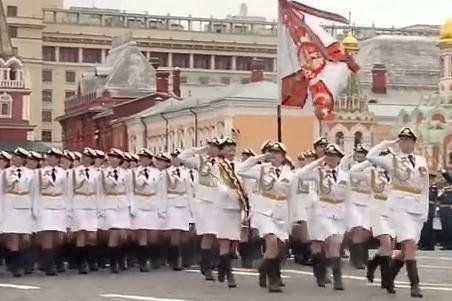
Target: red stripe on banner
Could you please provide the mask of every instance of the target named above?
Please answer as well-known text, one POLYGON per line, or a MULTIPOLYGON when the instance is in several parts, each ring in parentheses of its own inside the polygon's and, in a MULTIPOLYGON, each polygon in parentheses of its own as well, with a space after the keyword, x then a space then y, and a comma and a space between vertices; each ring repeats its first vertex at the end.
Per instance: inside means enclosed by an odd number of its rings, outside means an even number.
POLYGON ((338 14, 325 11, 315 8, 309 6, 295 1, 291 1, 291 4, 296 8, 304 12, 317 17, 341 23, 348 24, 349 24, 349 20, 346 18, 338 14))

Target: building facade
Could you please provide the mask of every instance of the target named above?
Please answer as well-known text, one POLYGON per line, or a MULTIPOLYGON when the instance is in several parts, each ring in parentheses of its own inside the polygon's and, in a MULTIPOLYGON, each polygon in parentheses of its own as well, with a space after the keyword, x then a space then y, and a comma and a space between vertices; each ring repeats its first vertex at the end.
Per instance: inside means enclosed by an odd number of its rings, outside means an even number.
POLYGON ((3 141, 25 141, 30 140, 33 127, 30 123, 29 97, 30 93, 28 76, 27 75, 22 61, 14 54, 6 24, 6 18, 2 3, 0 2, 0 149, 3 141))
MULTIPOLYGON (((78 80, 87 72, 91 72, 97 64, 104 63, 110 49, 113 37, 132 31, 138 47, 146 58, 159 57, 163 67, 179 67, 181 71, 181 82, 192 85, 227 85, 231 83, 248 83, 251 59, 255 57, 263 60, 266 80, 274 81, 276 77, 276 23, 267 21, 263 18, 248 16, 245 6, 237 16, 228 16, 224 19, 189 17, 157 16, 150 14, 134 14, 112 9, 74 8, 64 9, 63 0, 3 0, 14 51, 22 60, 32 81, 31 88, 32 92, 30 102, 33 108, 30 112, 31 123, 36 125, 32 139, 58 143, 62 141, 62 130, 55 117, 64 114, 64 99, 76 94, 78 80)), ((407 28, 391 28, 361 27, 353 29, 355 35, 361 40, 380 35, 438 36, 439 27, 419 25, 407 28)), ((327 30, 336 35, 341 35, 349 27, 326 26, 327 30)))
POLYGON ((108 150, 113 147, 124 149, 128 149, 128 130, 123 119, 154 106, 158 102, 162 102, 171 97, 180 98, 180 70, 160 69, 157 61, 150 63, 140 50, 130 34, 114 39, 111 49, 104 62, 96 66, 93 73, 84 77, 79 81, 75 95, 66 98, 64 114, 56 118, 63 128, 63 148, 81 151, 85 147, 108 150))
POLYGON ((403 109, 398 112, 397 121, 398 125, 408 125, 416 129, 419 137, 419 151, 428 157, 433 168, 440 166, 450 169, 452 168, 452 18, 442 26, 439 40, 437 44, 439 50, 440 72, 441 76, 437 84, 437 89, 434 93, 426 94, 421 98, 417 106, 412 110, 403 109))

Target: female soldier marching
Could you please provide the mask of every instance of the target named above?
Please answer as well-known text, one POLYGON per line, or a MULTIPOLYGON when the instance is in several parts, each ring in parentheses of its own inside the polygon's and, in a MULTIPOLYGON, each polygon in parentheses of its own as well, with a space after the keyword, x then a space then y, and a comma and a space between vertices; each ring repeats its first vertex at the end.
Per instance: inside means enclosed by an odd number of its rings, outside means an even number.
POLYGON ((131 195, 132 189, 132 184, 129 172, 120 166, 124 157, 123 152, 117 149, 112 149, 108 155, 109 166, 102 171, 100 179, 102 182, 102 203, 101 207, 104 215, 103 227, 108 230, 108 245, 110 256, 110 268, 112 273, 119 273, 119 266, 122 256, 124 250, 122 249, 127 239, 127 229, 130 229, 130 215, 134 212, 131 195))
POLYGON ((38 196, 38 204, 39 208, 37 221, 36 232, 38 232, 39 239, 42 250, 42 254, 45 272, 47 276, 52 276, 56 275, 56 251, 63 243, 68 223, 69 199, 69 190, 68 175, 66 171, 59 166, 60 160, 64 153, 57 149, 52 149, 47 152, 46 161, 47 165, 38 170, 38 181, 39 185, 38 196))
MULTIPOLYGON (((166 205, 164 197, 164 189, 162 180, 163 178, 161 170, 152 166, 152 160, 154 157, 148 149, 143 149, 138 153, 140 165, 133 171, 132 182, 132 194, 134 206, 134 214, 132 218, 132 228, 135 232, 138 246, 138 255, 139 267, 141 272, 149 272, 149 268, 147 262, 149 256, 155 269, 159 266, 158 261, 161 251, 160 238, 160 232, 163 221, 162 216, 166 210, 166 205)), ((161 167, 158 162, 156 167, 161 167)))
POLYGON ((38 191, 38 177, 34 171, 24 166, 25 162, 29 154, 25 149, 17 148, 13 153, 10 167, 4 169, 3 173, 2 186, 0 190, 0 198, 2 201, 3 212, 2 231, 5 236, 5 243, 6 247, 9 252, 9 269, 15 277, 19 277, 23 275, 24 269, 24 251, 30 247, 30 237, 33 231, 34 223, 38 213, 38 208, 36 203, 38 191))
MULTIPOLYGON (((429 196, 429 176, 427 161, 425 157, 413 154, 417 138, 415 134, 411 128, 402 128, 398 135, 398 139, 393 141, 384 141, 375 147, 369 152, 367 157, 370 162, 379 166, 388 171, 392 179, 392 190, 390 196, 390 201, 393 207, 392 220, 397 240, 402 246, 402 251, 394 259, 391 266, 391 271, 393 280, 405 263, 409 280, 411 285, 411 297, 423 297, 419 285, 419 278, 416 259, 416 255, 417 245, 423 225, 428 216, 429 196), (386 156, 379 156, 380 152, 397 143, 400 149, 400 153, 391 152, 391 154, 386 156)), ((393 286, 392 281, 389 285, 393 286)))
POLYGON ((237 171, 238 175, 244 178, 253 179, 257 181, 257 192, 249 196, 256 199, 252 203, 256 206, 251 208, 253 221, 252 222, 259 232, 261 237, 265 239, 266 248, 262 265, 260 268, 259 285, 266 288, 268 279, 268 288, 269 292, 281 292, 282 283, 280 277, 281 268, 280 263, 281 243, 288 240, 289 226, 289 199, 294 196, 293 181, 293 173, 288 165, 284 165, 286 152, 285 146, 281 143, 273 143, 268 148, 266 153, 262 155, 250 158, 237 167, 237 171), (269 163, 257 164, 268 159, 269 163))
POLYGON ((311 238, 322 248, 322 252, 317 252, 313 254, 314 272, 319 287, 324 287, 326 279, 326 268, 328 264, 332 266, 334 283, 334 290, 344 290, 342 279, 342 271, 340 254, 340 250, 343 237, 346 230, 345 215, 345 199, 347 191, 347 186, 348 178, 346 173, 339 168, 339 163, 344 155, 337 145, 329 144, 325 150, 325 157, 311 163, 297 171, 295 175, 299 179, 315 181, 318 188, 318 198, 314 204, 313 213, 313 218, 310 230, 311 238))
POLYGON ((94 257, 96 249, 97 232, 98 224, 98 209, 100 205, 101 193, 101 182, 99 174, 92 165, 93 161, 96 156, 95 151, 86 147, 82 155, 81 165, 72 169, 71 174, 72 187, 71 194, 71 202, 70 211, 71 221, 70 228, 75 234, 75 240, 77 265, 80 274, 88 274, 88 263, 94 266, 94 257))

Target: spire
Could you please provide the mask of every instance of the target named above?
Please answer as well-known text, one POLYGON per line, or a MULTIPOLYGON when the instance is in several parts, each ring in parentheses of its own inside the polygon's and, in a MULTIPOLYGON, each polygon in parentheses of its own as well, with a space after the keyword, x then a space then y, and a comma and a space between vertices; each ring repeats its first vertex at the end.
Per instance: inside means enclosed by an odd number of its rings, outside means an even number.
POLYGON ((0 56, 3 57, 10 57, 14 55, 12 46, 11 41, 9 36, 8 27, 6 20, 6 17, 2 0, 0 0, 0 56))

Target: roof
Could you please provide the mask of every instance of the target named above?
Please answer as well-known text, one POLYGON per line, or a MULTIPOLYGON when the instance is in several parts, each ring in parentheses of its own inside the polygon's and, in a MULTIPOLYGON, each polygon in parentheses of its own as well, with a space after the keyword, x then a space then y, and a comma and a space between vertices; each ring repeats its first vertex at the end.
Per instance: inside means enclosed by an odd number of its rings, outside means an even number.
POLYGON ((414 109, 415 111, 416 106, 414 105, 399 105, 395 104, 391 105, 385 104, 368 104, 369 111, 372 112, 375 116, 376 121, 387 121, 391 120, 394 121, 397 117, 399 114, 401 110, 405 110, 409 115, 414 109))
POLYGON ((388 88, 386 94, 380 94, 374 93, 369 89, 364 89, 365 91, 363 92, 371 103, 374 99, 378 104, 401 105, 418 105, 422 98, 426 95, 430 94, 434 91, 430 89, 412 88, 405 88, 402 87, 398 88, 388 88))
POLYGON ((139 97, 156 91, 156 71, 141 52, 137 46, 136 42, 130 41, 125 41, 124 43, 117 46, 111 50, 103 63, 95 67, 94 74, 84 75, 80 82, 80 87, 82 95, 86 95, 90 93, 97 92, 101 93, 104 90, 109 90, 113 97, 118 96, 139 97))
POLYGON ((6 20, 6 17, 4 9, 3 1, 0 0, 0 57, 10 57, 14 55, 13 52, 12 45, 10 40, 8 28, 6 20))
POLYGON ((1 150, 9 152, 13 152, 17 147, 21 147, 27 150, 34 151, 41 153, 45 153, 46 152, 51 148, 41 142, 30 141, 26 141, 4 140, 0 139, 0 150, 1 150))
POLYGON ((258 102, 261 105, 267 104, 272 105, 276 105, 277 93, 278 89, 276 83, 268 81, 261 81, 245 84, 233 84, 226 86, 192 87, 190 89, 181 89, 188 95, 181 100, 171 98, 156 105, 131 117, 148 117, 165 113, 176 112, 193 108, 206 107, 221 101, 228 101, 233 102, 237 100, 249 104, 258 102))
POLYGON ((360 42, 360 50, 357 56, 357 60, 361 67, 360 76, 361 82, 371 82, 371 72, 373 65, 377 63, 385 65, 387 72, 387 81, 388 85, 419 86, 429 86, 436 87, 440 77, 440 51, 436 46, 438 39, 437 37, 416 36, 390 35, 379 35, 360 42))

